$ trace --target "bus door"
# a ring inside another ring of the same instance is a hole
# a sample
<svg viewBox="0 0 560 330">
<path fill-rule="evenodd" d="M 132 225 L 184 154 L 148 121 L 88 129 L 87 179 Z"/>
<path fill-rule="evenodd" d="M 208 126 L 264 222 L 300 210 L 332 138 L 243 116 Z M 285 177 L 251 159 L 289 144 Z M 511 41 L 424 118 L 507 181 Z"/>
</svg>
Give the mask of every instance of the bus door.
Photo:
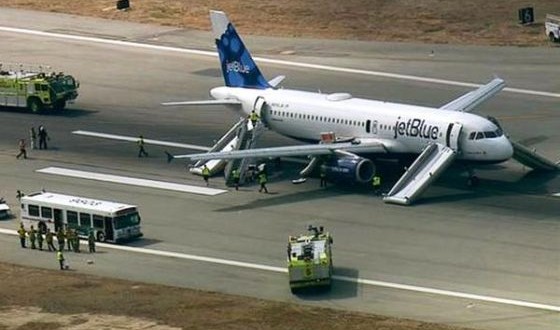
<svg viewBox="0 0 560 330">
<path fill-rule="evenodd" d="M 113 241 L 114 239 L 113 219 L 114 218 L 109 217 L 105 217 L 105 234 L 106 240 Z"/>
<path fill-rule="evenodd" d="M 56 207 L 53 211 L 54 224 L 55 228 L 55 232 L 58 232 L 59 229 L 63 228 L 62 210 L 60 209 L 56 209 Z"/>
</svg>

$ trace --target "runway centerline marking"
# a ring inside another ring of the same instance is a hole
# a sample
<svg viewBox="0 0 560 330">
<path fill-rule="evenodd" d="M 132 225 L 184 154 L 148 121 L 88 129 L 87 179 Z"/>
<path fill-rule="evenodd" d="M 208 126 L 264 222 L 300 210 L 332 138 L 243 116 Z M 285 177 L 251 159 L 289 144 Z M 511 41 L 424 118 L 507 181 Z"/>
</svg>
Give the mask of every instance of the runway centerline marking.
<svg viewBox="0 0 560 330">
<path fill-rule="evenodd" d="M 152 188 L 175 191 L 202 195 L 213 196 L 227 192 L 227 190 L 181 184 L 169 182 L 137 178 L 107 174 L 70 169 L 55 167 L 48 167 L 35 171 L 40 173 L 51 174 L 84 179 L 108 182 L 130 185 Z"/>
<path fill-rule="evenodd" d="M 509 305 L 556 312 L 560 312 L 560 306 L 551 305 L 512 299 L 494 297 L 447 290 L 396 283 L 343 276 L 334 275 L 332 279 L 365 285 L 417 292 L 466 299 Z M 98 246 L 110 249 L 131 252 L 196 261 L 245 268 L 260 270 L 279 273 L 287 273 L 287 268 L 218 258 L 201 256 L 189 254 L 167 251 L 102 243 L 97 243 Z M 4 229 L 0 228 L 0 234 L 18 235 L 16 230 Z M 87 241 L 81 241 L 81 244 L 87 244 Z"/>
<path fill-rule="evenodd" d="M 394 73 L 359 69 L 332 66 L 299 62 L 273 59 L 258 57 L 252 57 L 258 62 L 313 69 L 318 70 L 366 75 L 405 80 L 417 81 L 448 85 L 477 88 L 484 85 L 479 84 L 457 81 Z M 131 47 L 182 53 L 218 57 L 216 52 L 174 47 L 154 45 L 127 41 L 106 39 L 95 37 L 90 37 L 40 31 L 28 29 L 0 26 L 0 31 L 54 38 L 107 44 L 127 47 Z M 514 93 L 549 97 L 560 98 L 560 93 L 556 93 L 541 91 L 507 87 L 503 91 Z"/>
</svg>

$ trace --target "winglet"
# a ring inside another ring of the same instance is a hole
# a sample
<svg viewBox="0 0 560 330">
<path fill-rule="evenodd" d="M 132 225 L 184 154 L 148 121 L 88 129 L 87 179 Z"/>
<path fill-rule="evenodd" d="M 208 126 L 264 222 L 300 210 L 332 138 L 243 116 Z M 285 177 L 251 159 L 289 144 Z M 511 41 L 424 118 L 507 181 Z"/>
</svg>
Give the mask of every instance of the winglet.
<svg viewBox="0 0 560 330">
<path fill-rule="evenodd" d="M 167 156 L 167 162 L 170 163 L 174 158 L 174 156 L 167 151 L 164 151 Z"/>
</svg>

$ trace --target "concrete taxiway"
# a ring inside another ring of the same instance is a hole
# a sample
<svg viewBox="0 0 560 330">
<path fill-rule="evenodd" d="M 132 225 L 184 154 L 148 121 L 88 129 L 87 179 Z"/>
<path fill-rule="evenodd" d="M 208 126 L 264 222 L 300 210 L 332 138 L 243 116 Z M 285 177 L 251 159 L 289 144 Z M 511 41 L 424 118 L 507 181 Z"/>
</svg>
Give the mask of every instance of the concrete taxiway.
<svg viewBox="0 0 560 330">
<path fill-rule="evenodd" d="M 291 185 L 298 166 L 287 164 L 271 176 L 270 195 L 258 194 L 254 185 L 214 196 L 210 196 L 40 173 L 40 169 L 55 167 L 121 176 L 202 186 L 201 178 L 188 175 L 182 162 L 167 163 L 162 147 L 147 147 L 150 157 L 138 159 L 134 143 L 72 135 L 72 130 L 86 130 L 208 146 L 230 127 L 239 116 L 222 108 L 163 108 L 160 102 L 207 98 L 209 88 L 223 84 L 215 57 L 0 31 L 0 38 L 11 47 L 3 49 L 3 58 L 13 62 L 44 63 L 77 76 L 81 83 L 80 98 L 62 114 L 36 115 L 13 109 L 0 112 L 0 193 L 16 211 L 15 191 L 49 190 L 132 203 L 140 206 L 145 237 L 130 246 L 283 268 L 287 236 L 302 231 L 308 223 L 322 224 L 334 234 L 336 275 L 343 277 L 387 282 L 560 307 L 560 197 L 560 178 L 556 175 L 534 174 L 514 161 L 480 170 L 481 186 L 475 190 L 466 189 L 457 170 L 450 170 L 414 207 L 389 206 L 363 189 L 321 188 L 313 179 L 302 185 Z M 95 265 L 87 265 L 83 256 L 68 256 L 80 272 L 325 306 L 474 327 L 497 329 L 554 329 L 560 322 L 560 314 L 556 311 L 339 280 L 331 293 L 315 296 L 291 296 L 284 273 L 104 248 L 95 258 Z M 256 56 L 468 82 L 485 83 L 494 73 L 506 79 L 510 87 L 554 93 L 558 91 L 558 51 L 544 48 L 496 48 L 315 41 L 250 37 L 246 43 Z M 444 84 L 272 64 L 260 64 L 268 78 L 282 73 L 288 76 L 284 87 L 328 92 L 349 91 L 357 96 L 437 106 L 465 92 L 468 88 Z M 0 9 L 0 21 L 9 22 L 11 27 L 171 46 L 212 50 L 211 34 L 58 15 Z M 559 158 L 560 98 L 504 91 L 477 111 L 498 118 L 512 139 L 525 141 L 550 158 Z M 55 258 L 43 258 L 44 253 L 20 250 L 13 236 L 0 235 L 0 260 L 55 269 Z M 17 140 L 28 136 L 29 126 L 45 125 L 51 137 L 48 151 L 30 151 L 28 160 L 15 160 Z M 288 139 L 267 133 L 261 145 L 296 144 Z M 0 221 L 1 228 L 16 229 L 17 219 Z M 222 178 L 214 178 L 210 188 L 225 189 Z"/>
</svg>

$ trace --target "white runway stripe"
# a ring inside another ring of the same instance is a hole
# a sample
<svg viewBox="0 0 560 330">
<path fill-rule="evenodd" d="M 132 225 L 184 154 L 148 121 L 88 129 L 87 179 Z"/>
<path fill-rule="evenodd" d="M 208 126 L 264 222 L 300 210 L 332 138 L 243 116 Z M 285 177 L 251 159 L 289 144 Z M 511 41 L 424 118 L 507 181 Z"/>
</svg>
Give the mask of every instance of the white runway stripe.
<svg viewBox="0 0 560 330">
<path fill-rule="evenodd" d="M 478 84 L 449 80 L 385 72 L 357 69 L 314 64 L 264 58 L 257 57 L 253 57 L 255 61 L 267 63 L 321 70 L 375 76 L 398 79 L 426 82 L 432 83 L 476 88 L 483 85 Z M 216 57 L 217 52 L 203 51 L 199 50 L 146 44 L 124 41 L 64 34 L 58 33 L 53 33 L 27 29 L 6 27 L 0 26 L 0 31 L 63 39 L 115 45 L 119 46 L 140 48 L 165 51 Z M 524 94 L 560 98 L 560 93 L 505 87 L 502 91 Z"/>
<path fill-rule="evenodd" d="M 213 196 L 227 192 L 227 190 L 218 189 L 196 186 L 152 180 L 106 174 L 68 169 L 56 167 L 50 167 L 37 170 L 37 172 L 41 173 L 58 175 L 85 179 L 116 183 L 130 185 L 152 188 L 182 192 L 202 195 Z"/>
<path fill-rule="evenodd" d="M 133 142 L 137 142 L 139 138 L 138 137 L 134 137 L 118 135 L 102 133 L 81 130 L 77 130 L 72 132 L 73 134 L 94 137 L 95 137 Z M 171 142 L 149 139 L 144 139 L 144 142 L 147 144 L 157 145 L 188 149 L 204 151 L 209 151 L 211 148 L 203 146 L 188 144 L 179 143 Z"/>
<path fill-rule="evenodd" d="M 560 306 L 551 305 L 512 299 L 494 297 L 475 294 L 431 288 L 411 285 L 388 282 L 334 275 L 332 279 L 365 285 L 403 290 L 466 299 L 536 309 L 556 312 L 560 312 Z M 197 261 L 230 266 L 260 270 L 281 273 L 288 273 L 286 268 L 225 259 L 173 252 L 134 247 L 101 243 L 97 243 L 98 246 L 110 249 L 167 257 Z M 0 234 L 18 235 L 15 230 L 0 229 Z M 82 245 L 87 243 L 83 240 Z"/>
</svg>

